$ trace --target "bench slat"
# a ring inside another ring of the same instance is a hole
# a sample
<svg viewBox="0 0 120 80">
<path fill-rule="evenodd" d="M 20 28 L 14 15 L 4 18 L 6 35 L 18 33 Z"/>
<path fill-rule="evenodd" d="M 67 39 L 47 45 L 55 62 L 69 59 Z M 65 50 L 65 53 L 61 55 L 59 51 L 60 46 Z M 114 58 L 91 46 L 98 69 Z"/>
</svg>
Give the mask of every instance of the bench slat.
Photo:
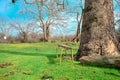
<svg viewBox="0 0 120 80">
<path fill-rule="evenodd" d="M 70 46 L 62 44 L 59 44 L 58 47 L 61 47 L 67 49 L 72 49 Z"/>
</svg>

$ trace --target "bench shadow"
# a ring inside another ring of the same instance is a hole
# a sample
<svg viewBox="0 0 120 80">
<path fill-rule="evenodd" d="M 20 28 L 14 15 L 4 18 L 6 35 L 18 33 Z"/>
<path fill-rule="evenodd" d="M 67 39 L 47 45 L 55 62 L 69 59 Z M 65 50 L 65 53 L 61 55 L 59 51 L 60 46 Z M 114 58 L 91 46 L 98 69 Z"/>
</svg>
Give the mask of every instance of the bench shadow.
<svg viewBox="0 0 120 80">
<path fill-rule="evenodd" d="M 55 61 L 56 55 L 54 54 L 44 54 L 44 52 L 30 52 L 32 53 L 26 52 L 26 53 L 21 51 L 17 52 L 19 51 L 14 51 L 4 50 L 0 50 L 0 53 L 5 53 L 9 54 L 20 55 L 33 56 L 43 56 L 47 57 L 48 61 L 49 60 L 48 64 L 55 64 L 56 62 Z"/>
</svg>

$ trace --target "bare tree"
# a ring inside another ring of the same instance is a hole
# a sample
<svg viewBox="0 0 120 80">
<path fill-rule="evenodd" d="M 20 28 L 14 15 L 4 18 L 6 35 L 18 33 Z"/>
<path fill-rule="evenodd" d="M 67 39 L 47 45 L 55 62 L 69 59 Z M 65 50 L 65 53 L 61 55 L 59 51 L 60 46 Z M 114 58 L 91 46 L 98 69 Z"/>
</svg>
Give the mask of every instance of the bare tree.
<svg viewBox="0 0 120 80">
<path fill-rule="evenodd" d="M 120 5 L 120 0 L 115 0 L 117 3 L 119 7 Z"/>
<path fill-rule="evenodd" d="M 37 26 L 34 22 L 24 22 L 26 23 L 21 22 L 23 23 L 17 22 L 15 23 L 10 23 L 10 25 L 12 28 L 13 29 L 14 29 L 20 33 L 18 34 L 21 34 L 23 38 L 23 42 L 27 42 L 28 40 L 28 35 L 33 32 L 37 32 L 36 33 L 40 31 Z"/>
<path fill-rule="evenodd" d="M 114 17 L 115 23 L 114 23 L 116 31 L 117 38 L 119 42 L 119 46 L 118 47 L 120 52 L 120 0 L 114 0 L 115 3 L 114 8 Z"/>
<path fill-rule="evenodd" d="M 10 20 L 5 19 L 1 19 L 0 24 L 0 33 L 1 33 L 5 36 L 7 37 L 8 36 L 11 34 L 11 27 L 10 29 L 8 21 Z"/>
<path fill-rule="evenodd" d="M 117 10 L 113 12 L 115 12 L 115 26 L 117 22 L 117 25 L 120 19 L 120 0 L 115 0 L 116 4 L 115 2 L 116 6 L 115 4 L 115 10 Z"/>
<path fill-rule="evenodd" d="M 65 0 L 60 4 L 59 4 L 61 7 L 62 5 L 65 10 L 66 15 L 68 15 L 72 14 L 72 18 L 73 17 L 76 19 L 75 23 L 77 23 L 77 28 L 75 36 L 72 41 L 77 42 L 79 41 L 81 30 L 80 31 L 81 28 L 83 16 L 83 7 L 84 9 L 83 4 L 83 0 L 73 0 L 77 3 L 80 3 L 76 5 L 77 4 L 69 4 L 70 0 Z M 66 4 L 66 5 L 65 6 L 65 4 Z M 65 16 L 65 15 L 64 14 L 64 16 Z M 75 16 L 73 16 L 73 15 L 74 15 Z M 69 17 L 70 17 L 70 16 L 69 15 Z M 68 23 L 69 23 L 69 22 L 68 21 Z"/>
<path fill-rule="evenodd" d="M 37 15 L 34 16 L 37 16 L 37 20 L 40 24 L 39 27 L 43 30 L 44 40 L 46 41 L 50 41 L 50 28 L 51 30 L 50 25 L 51 27 L 57 22 L 55 21 L 61 17 L 58 18 L 60 10 L 59 8 L 58 10 L 57 3 L 58 5 L 58 0 L 49 0 L 51 1 L 47 0 L 36 0 L 32 2 L 30 2 L 26 0 L 24 0 L 26 4 L 36 5 L 36 6 L 35 10 L 31 9 L 33 10 L 27 8 L 26 6 L 26 11 L 30 12 Z"/>
<path fill-rule="evenodd" d="M 68 0 L 35 0 L 31 1 L 27 0 L 24 0 L 28 7 L 28 5 L 32 6 L 31 5 L 35 7 L 33 10 L 33 8 L 31 9 L 30 7 L 30 9 L 27 7 L 25 7 L 27 13 L 28 12 L 33 14 L 31 15 L 35 14 L 34 17 L 34 19 L 37 19 L 37 23 L 38 21 L 40 25 L 38 26 L 42 29 L 43 33 L 45 42 L 46 41 L 50 41 L 50 34 L 52 27 L 56 27 L 56 29 L 60 29 L 61 27 L 61 29 L 66 27 L 70 27 L 67 25 L 66 26 L 67 22 L 64 22 L 69 19 L 70 15 L 69 17 L 65 15 L 68 14 L 69 14 L 70 11 L 67 9 L 67 6 L 71 6 L 69 5 L 68 4 Z M 79 26 L 77 30 L 76 36 L 81 35 L 79 34 L 80 32 L 80 26 L 81 20 L 78 19 L 79 13 L 79 11 L 76 11 L 76 12 L 72 12 L 73 15 L 73 13 L 75 14 L 77 13 L 77 17 L 76 21 L 78 22 L 78 26 Z"/>
<path fill-rule="evenodd" d="M 81 9 L 81 15 L 80 12 L 76 12 L 77 16 L 76 18 L 77 20 L 77 29 L 76 34 L 72 41 L 76 42 L 80 41 L 81 30 L 82 22 L 84 13 L 83 9 L 84 10 L 83 4 L 83 0 L 79 0 L 79 4 L 80 2 L 79 6 Z"/>
</svg>

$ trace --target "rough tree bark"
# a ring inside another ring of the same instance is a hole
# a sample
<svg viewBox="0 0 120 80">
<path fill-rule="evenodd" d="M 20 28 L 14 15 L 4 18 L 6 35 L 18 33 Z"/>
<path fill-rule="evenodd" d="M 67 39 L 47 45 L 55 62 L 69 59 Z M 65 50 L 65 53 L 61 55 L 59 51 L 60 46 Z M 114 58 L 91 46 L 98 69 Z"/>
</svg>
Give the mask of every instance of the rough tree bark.
<svg viewBox="0 0 120 80">
<path fill-rule="evenodd" d="M 26 32 L 22 32 L 23 38 L 23 42 L 28 42 L 28 37 Z"/>
<path fill-rule="evenodd" d="M 49 24 L 43 27 L 43 33 L 44 41 L 46 42 L 50 42 L 51 41 L 50 36 L 50 25 Z"/>
<path fill-rule="evenodd" d="M 43 31 L 43 41 L 46 42 L 46 27 L 44 25 L 42 29 Z"/>
<path fill-rule="evenodd" d="M 85 0 L 85 6 L 83 18 L 83 23 L 82 27 L 81 40 L 79 49 L 76 55 L 76 59 L 78 60 L 83 56 L 99 55 L 106 56 L 115 56 L 119 55 L 118 47 L 116 46 L 118 46 L 118 42 L 115 35 L 114 24 L 114 18 L 113 14 L 114 16 L 113 9 L 113 1 L 111 0 Z"/>
<path fill-rule="evenodd" d="M 49 25 L 47 26 L 46 27 L 46 41 L 49 42 L 51 41 L 50 36 L 50 25 Z"/>
</svg>

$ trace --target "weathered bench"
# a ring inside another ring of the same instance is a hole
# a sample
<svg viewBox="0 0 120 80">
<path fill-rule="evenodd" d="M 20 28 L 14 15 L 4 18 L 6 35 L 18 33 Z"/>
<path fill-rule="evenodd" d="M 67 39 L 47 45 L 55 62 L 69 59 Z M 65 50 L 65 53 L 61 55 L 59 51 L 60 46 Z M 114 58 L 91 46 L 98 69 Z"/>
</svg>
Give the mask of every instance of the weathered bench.
<svg viewBox="0 0 120 80">
<path fill-rule="evenodd" d="M 60 47 L 60 59 L 59 64 L 61 64 L 63 53 L 63 49 L 65 52 L 66 54 L 66 50 L 70 50 L 71 54 L 71 59 L 73 64 L 74 59 L 73 58 L 73 51 L 71 47 L 67 45 L 61 44 L 59 44 L 56 49 L 56 53 L 57 59 L 59 57 L 58 54 L 58 50 Z"/>
</svg>

